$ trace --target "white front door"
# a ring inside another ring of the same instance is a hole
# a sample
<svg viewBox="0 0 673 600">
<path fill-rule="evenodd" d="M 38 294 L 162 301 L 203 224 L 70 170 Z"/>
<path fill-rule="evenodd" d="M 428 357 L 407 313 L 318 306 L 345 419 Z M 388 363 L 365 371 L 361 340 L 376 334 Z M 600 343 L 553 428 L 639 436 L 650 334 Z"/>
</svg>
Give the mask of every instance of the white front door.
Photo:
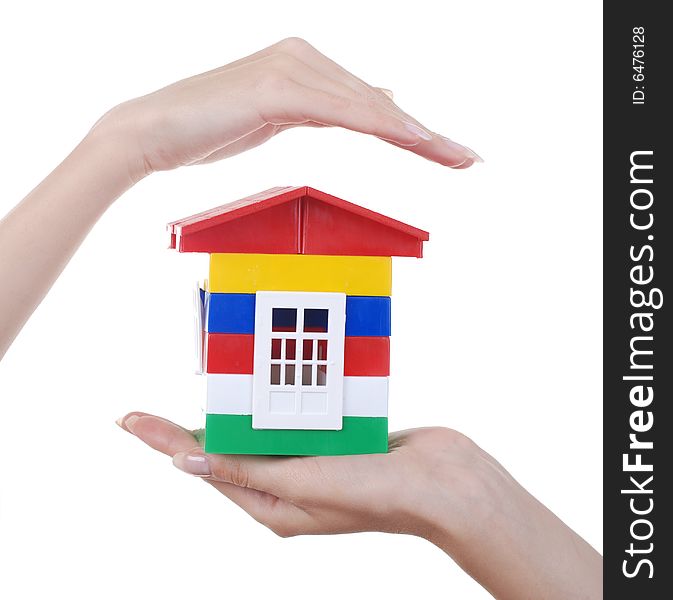
<svg viewBox="0 0 673 600">
<path fill-rule="evenodd" d="M 341 293 L 273 292 L 256 292 L 252 425 L 256 429 L 297 429 L 340 430 L 342 425 L 345 318 L 346 295 Z"/>
</svg>

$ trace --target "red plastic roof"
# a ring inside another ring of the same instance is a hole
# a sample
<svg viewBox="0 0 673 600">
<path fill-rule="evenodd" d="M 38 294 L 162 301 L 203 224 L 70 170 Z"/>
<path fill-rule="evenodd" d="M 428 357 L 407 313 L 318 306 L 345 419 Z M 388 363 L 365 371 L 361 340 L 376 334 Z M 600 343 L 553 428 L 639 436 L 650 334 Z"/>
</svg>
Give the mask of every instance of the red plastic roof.
<svg viewBox="0 0 673 600">
<path fill-rule="evenodd" d="M 427 232 L 365 208 L 306 186 L 296 187 L 277 187 L 168 224 L 168 230 L 171 235 L 171 247 L 183 252 L 285 253 L 396 256 L 422 256 L 422 243 L 430 238 Z"/>
</svg>

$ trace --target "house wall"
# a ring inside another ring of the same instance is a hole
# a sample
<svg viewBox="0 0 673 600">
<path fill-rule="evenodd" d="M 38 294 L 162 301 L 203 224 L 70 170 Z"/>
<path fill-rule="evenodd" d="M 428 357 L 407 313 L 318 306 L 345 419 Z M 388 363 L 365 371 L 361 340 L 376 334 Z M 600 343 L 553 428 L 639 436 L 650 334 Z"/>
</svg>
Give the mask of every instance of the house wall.
<svg viewBox="0 0 673 600">
<path fill-rule="evenodd" d="M 391 265 L 391 257 L 360 257 L 297 255 L 212 254 L 205 303 L 205 365 L 208 381 L 205 447 L 208 452 L 262 454 L 341 454 L 385 452 L 387 448 L 387 411 L 389 360 Z M 342 429 L 337 431 L 283 430 L 253 430 L 252 425 L 252 393 L 255 311 L 255 295 L 256 291 L 273 291 L 338 292 L 346 294 L 346 335 L 344 353 L 344 396 Z"/>
<path fill-rule="evenodd" d="M 214 292 L 239 293 L 253 293 L 260 290 L 271 291 L 295 291 L 340 292 L 350 295 L 373 296 L 390 296 L 392 279 L 392 261 L 391 257 L 365 256 L 334 256 L 291 254 L 229 254 L 213 253 L 210 260 L 209 283 L 209 291 Z"/>
</svg>

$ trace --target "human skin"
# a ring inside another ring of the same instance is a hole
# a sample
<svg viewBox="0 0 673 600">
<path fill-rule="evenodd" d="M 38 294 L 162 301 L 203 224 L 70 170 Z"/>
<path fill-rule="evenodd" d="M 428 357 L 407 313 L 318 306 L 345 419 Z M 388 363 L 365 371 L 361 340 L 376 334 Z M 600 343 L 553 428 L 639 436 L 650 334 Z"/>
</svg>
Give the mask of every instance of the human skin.
<svg viewBox="0 0 673 600">
<path fill-rule="evenodd" d="M 250 149 L 286 129 L 298 126 L 337 126 L 372 135 L 445 166 L 461 169 L 481 160 L 473 151 L 429 130 L 394 104 L 389 91 L 367 85 L 303 41 L 293 37 L 238 61 L 117 106 L 103 116 L 67 158 L 0 222 L 0 281 L 12 282 L 0 291 L 0 354 L 1 358 L 92 227 L 117 197 L 152 172 L 219 160 Z M 304 458 L 205 456 L 192 433 L 158 417 L 133 412 L 118 423 L 154 448 L 173 457 L 176 467 L 202 478 L 280 535 L 378 530 L 419 535 L 438 545 L 497 598 L 601 598 L 601 558 L 592 548 L 517 484 L 498 463 L 461 434 L 444 429 L 425 429 L 392 434 L 389 454 L 364 456 Z"/>
<path fill-rule="evenodd" d="M 592 547 L 524 489 L 495 459 L 464 435 L 446 428 L 414 429 L 391 434 L 388 454 L 305 457 L 272 457 L 205 454 L 197 441 L 201 432 L 190 432 L 160 417 L 134 412 L 117 421 L 120 426 L 153 448 L 173 458 L 174 466 L 207 482 L 257 520 L 282 537 L 309 534 L 328 534 L 373 531 L 410 534 L 425 538 L 443 550 L 496 598 L 506 600 L 602 599 L 602 558 Z"/>
<path fill-rule="evenodd" d="M 40 184 L 0 222 L 0 281 L 11 282 L 0 296 L 0 359 L 95 223 L 119 196 L 150 173 L 220 160 L 257 146 L 284 130 L 298 126 L 338 126 L 374 136 L 440 164 L 454 168 L 465 168 L 481 160 L 474 152 L 426 128 L 394 104 L 389 91 L 370 86 L 327 58 L 302 39 L 289 38 L 239 61 L 181 81 L 147 95 L 119 105 L 103 116 L 70 155 Z"/>
</svg>

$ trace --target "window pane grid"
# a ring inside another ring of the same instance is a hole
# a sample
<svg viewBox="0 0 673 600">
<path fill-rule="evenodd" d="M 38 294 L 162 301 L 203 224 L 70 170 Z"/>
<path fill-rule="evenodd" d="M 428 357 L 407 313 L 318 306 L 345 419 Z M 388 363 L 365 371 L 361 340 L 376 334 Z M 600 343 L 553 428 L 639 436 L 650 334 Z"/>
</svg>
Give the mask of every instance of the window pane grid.
<svg viewBox="0 0 673 600">
<path fill-rule="evenodd" d="M 291 387 L 301 386 L 302 389 L 326 386 L 327 370 L 328 311 L 323 309 L 274 309 L 274 320 L 278 314 L 282 317 L 281 325 L 286 325 L 288 312 L 294 322 L 288 327 L 273 327 L 270 364 L 271 372 L 271 385 Z M 307 313 L 311 315 L 311 323 L 307 323 Z"/>
</svg>

